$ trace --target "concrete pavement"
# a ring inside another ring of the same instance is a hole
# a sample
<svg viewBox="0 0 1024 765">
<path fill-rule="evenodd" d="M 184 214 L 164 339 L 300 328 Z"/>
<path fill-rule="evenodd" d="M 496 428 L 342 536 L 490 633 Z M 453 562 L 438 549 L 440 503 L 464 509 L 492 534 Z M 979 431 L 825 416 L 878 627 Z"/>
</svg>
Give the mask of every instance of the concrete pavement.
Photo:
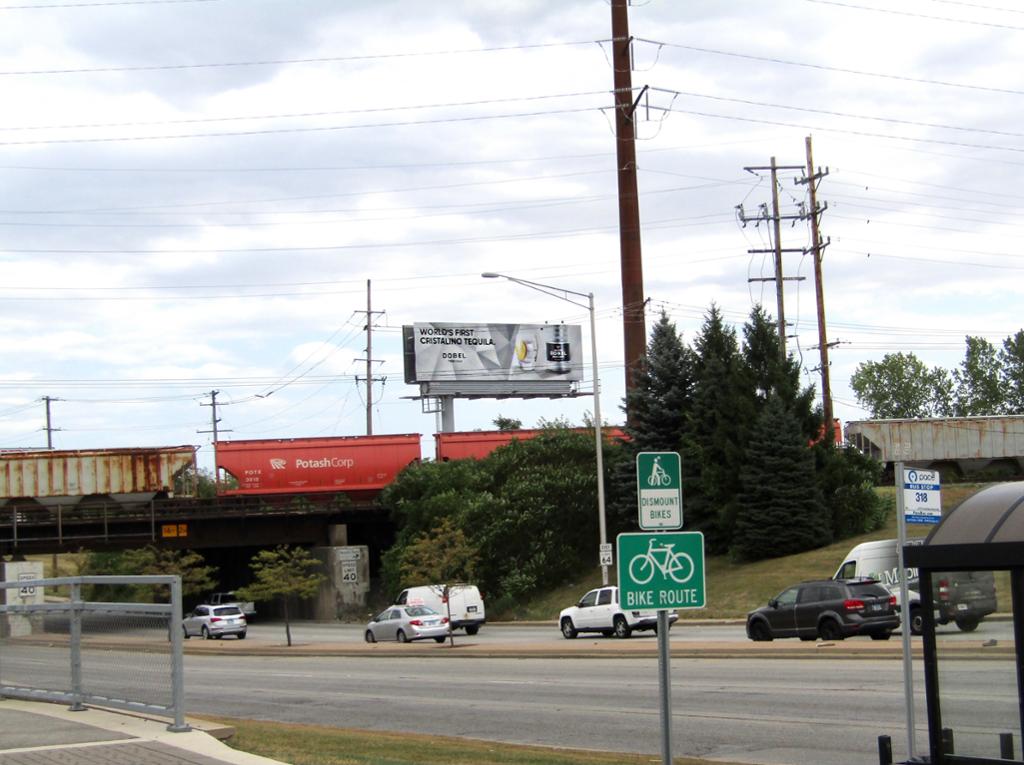
<svg viewBox="0 0 1024 765">
<path fill-rule="evenodd" d="M 71 712 L 66 705 L 3 698 L 0 702 L 0 765 L 282 765 L 276 761 L 233 750 L 216 737 L 231 733 L 229 729 L 218 729 L 205 723 L 188 722 L 194 730 L 174 733 L 167 730 L 167 722 L 126 713 L 89 708 L 79 712 Z"/>
</svg>

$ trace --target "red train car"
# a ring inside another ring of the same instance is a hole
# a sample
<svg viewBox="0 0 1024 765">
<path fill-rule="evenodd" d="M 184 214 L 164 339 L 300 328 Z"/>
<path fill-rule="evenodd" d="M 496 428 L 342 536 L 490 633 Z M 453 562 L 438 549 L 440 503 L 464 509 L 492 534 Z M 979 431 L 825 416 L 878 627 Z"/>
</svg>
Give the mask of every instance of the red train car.
<svg viewBox="0 0 1024 765">
<path fill-rule="evenodd" d="M 439 433 L 435 434 L 435 454 L 438 461 L 472 458 L 479 459 L 486 457 L 495 449 L 517 439 L 526 440 L 533 438 L 544 432 L 541 428 L 530 430 L 500 431 L 472 431 Z M 617 427 L 604 427 L 603 433 L 606 440 L 625 439 L 626 435 L 622 429 Z M 576 428 L 574 431 L 593 435 L 593 431 L 589 428 Z"/>
<path fill-rule="evenodd" d="M 420 460 L 420 434 L 402 434 L 398 435 L 223 441 L 215 443 L 216 465 L 237 480 L 237 488 L 221 488 L 222 495 L 240 495 L 379 490 L 394 480 L 398 473 L 409 464 Z"/>
</svg>

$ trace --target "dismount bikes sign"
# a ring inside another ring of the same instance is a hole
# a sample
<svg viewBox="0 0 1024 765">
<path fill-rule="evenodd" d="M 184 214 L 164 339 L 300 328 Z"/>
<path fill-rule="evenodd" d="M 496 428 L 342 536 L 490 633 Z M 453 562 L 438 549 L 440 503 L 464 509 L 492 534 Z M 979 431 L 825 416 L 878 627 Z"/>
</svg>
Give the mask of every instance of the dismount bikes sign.
<svg viewBox="0 0 1024 765">
<path fill-rule="evenodd" d="M 661 610 L 696 609 L 705 607 L 704 538 L 701 532 L 676 532 L 672 533 L 624 533 L 617 536 L 618 581 L 621 608 L 626 609 L 650 609 Z"/>
<path fill-rule="evenodd" d="M 636 457 L 639 519 L 640 529 L 648 530 L 680 529 L 683 524 L 683 518 L 680 456 L 674 452 L 639 452 Z"/>
</svg>

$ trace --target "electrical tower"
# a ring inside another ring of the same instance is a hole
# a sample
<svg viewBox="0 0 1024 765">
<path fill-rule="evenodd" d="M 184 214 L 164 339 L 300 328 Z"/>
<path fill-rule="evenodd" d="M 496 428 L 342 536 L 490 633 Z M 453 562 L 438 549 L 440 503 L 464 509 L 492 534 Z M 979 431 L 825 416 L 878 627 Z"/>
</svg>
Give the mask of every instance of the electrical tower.
<svg viewBox="0 0 1024 765">
<path fill-rule="evenodd" d="M 737 208 L 740 220 L 745 225 L 750 220 L 772 222 L 773 247 L 769 249 L 749 249 L 748 253 L 772 253 L 774 257 L 774 277 L 751 278 L 747 281 L 774 281 L 776 285 L 779 339 L 782 358 L 786 357 L 786 330 L 784 296 L 784 281 L 803 281 L 804 277 L 787 277 L 783 276 L 782 257 L 784 253 L 812 254 L 813 258 L 816 299 L 823 416 L 826 437 L 833 438 L 832 425 L 834 417 L 830 383 L 828 349 L 837 343 L 830 344 L 827 339 L 822 270 L 823 252 L 831 240 L 822 243 L 819 227 L 820 216 L 828 207 L 827 203 L 820 205 L 817 200 L 817 188 L 821 179 L 829 174 L 829 169 L 815 171 L 813 162 L 812 141 L 810 136 L 805 138 L 806 165 L 779 166 L 773 156 L 768 166 L 746 167 L 749 172 L 768 170 L 771 174 L 772 202 L 770 215 L 766 204 L 762 205 L 757 217 L 748 217 L 740 204 Z M 805 175 L 794 180 L 795 184 L 808 186 L 809 204 L 801 207 L 801 213 L 785 215 L 780 213 L 778 174 L 780 170 L 799 170 Z M 783 248 L 781 240 L 781 224 L 783 220 L 810 220 L 811 248 Z"/>
<path fill-rule="evenodd" d="M 771 215 L 768 214 L 767 207 L 762 205 L 759 215 L 753 221 L 770 221 L 773 226 L 773 247 L 769 249 L 748 249 L 749 254 L 770 253 L 774 254 L 774 277 L 749 278 L 748 282 L 763 281 L 772 281 L 776 282 L 777 319 L 781 358 L 786 359 L 787 327 L 785 317 L 784 294 L 784 281 L 803 281 L 803 277 L 784 277 L 782 259 L 783 253 L 804 253 L 804 248 L 783 248 L 781 240 L 781 221 L 786 220 L 801 220 L 805 218 L 805 214 L 789 215 L 780 214 L 778 191 L 778 170 L 803 170 L 805 166 L 799 165 L 778 166 L 773 155 L 768 166 L 750 166 L 743 169 L 752 173 L 766 170 L 770 171 L 772 194 Z M 749 221 L 741 204 L 737 207 L 740 221 L 745 225 Z"/>
<path fill-rule="evenodd" d="M 366 359 L 359 359 L 355 361 L 365 361 L 366 367 L 366 374 L 365 378 L 356 377 L 356 384 L 364 380 L 366 387 L 365 391 L 366 419 L 366 435 L 373 435 L 372 407 L 373 401 L 373 391 L 372 386 L 375 381 L 385 382 L 387 377 L 374 377 L 372 373 L 372 364 L 381 362 L 372 358 L 372 338 L 373 318 L 374 314 L 383 315 L 384 311 L 373 311 L 371 303 L 371 280 L 367 279 L 367 306 L 365 311 L 355 311 L 355 313 L 366 313 L 366 323 L 364 327 L 367 336 Z"/>
</svg>

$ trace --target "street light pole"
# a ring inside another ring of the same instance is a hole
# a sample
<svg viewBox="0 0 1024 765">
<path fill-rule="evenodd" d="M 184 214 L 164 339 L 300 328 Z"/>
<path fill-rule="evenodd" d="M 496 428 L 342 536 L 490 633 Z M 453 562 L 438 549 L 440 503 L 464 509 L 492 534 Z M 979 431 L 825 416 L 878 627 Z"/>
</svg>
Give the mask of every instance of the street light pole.
<svg viewBox="0 0 1024 765">
<path fill-rule="evenodd" d="M 607 542 L 603 458 L 602 423 L 600 404 L 600 391 L 596 334 L 596 323 L 593 293 L 584 293 L 543 284 L 493 272 L 481 273 L 482 278 L 502 278 L 587 309 L 590 317 L 593 387 L 593 406 L 595 442 L 599 527 L 600 542 L 603 550 Z M 602 584 L 606 586 L 609 582 L 608 565 L 601 564 Z M 569 295 L 587 299 L 587 304 L 571 299 Z"/>
</svg>

